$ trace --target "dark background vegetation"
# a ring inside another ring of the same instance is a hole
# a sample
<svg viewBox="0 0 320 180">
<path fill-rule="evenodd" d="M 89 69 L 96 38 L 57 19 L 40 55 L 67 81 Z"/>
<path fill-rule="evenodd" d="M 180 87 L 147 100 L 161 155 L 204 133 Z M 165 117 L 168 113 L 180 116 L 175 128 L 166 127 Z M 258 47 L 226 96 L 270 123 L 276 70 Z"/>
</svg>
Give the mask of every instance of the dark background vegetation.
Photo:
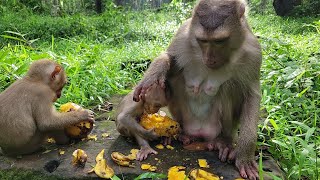
<svg viewBox="0 0 320 180">
<path fill-rule="evenodd" d="M 168 46 L 175 32 L 181 23 L 190 16 L 194 1 L 168 0 L 159 1 L 115 0 L 0 0 L 0 92 L 16 80 L 23 76 L 32 61 L 41 58 L 50 58 L 55 59 L 65 67 L 70 81 L 64 90 L 64 94 L 55 105 L 71 101 L 87 107 L 101 103 L 113 95 L 127 93 L 141 78 L 150 61 Z M 259 129 L 258 150 L 270 154 L 279 162 L 288 179 L 319 179 L 320 165 L 319 161 L 320 141 L 319 131 L 320 93 L 320 1 L 304 0 L 250 0 L 248 18 L 254 32 L 258 37 L 263 49 L 263 63 L 261 71 L 262 96 L 261 109 L 261 122 Z M 23 179 L 31 175 L 0 171 L 0 179 Z"/>
</svg>

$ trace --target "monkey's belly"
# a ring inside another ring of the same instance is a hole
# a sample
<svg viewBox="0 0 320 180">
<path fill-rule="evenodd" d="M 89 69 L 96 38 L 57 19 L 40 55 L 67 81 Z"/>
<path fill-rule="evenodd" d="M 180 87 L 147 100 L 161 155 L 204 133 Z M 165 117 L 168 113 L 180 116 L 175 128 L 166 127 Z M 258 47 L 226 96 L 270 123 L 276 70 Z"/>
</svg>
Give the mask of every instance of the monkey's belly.
<svg viewBox="0 0 320 180">
<path fill-rule="evenodd" d="M 184 133 L 187 135 L 195 137 L 199 137 L 204 138 L 208 140 L 212 140 L 216 138 L 220 133 L 221 131 L 221 127 L 219 123 L 213 122 L 207 121 L 209 122 L 203 122 L 195 120 L 194 121 L 190 121 L 185 123 L 184 129 Z"/>
</svg>

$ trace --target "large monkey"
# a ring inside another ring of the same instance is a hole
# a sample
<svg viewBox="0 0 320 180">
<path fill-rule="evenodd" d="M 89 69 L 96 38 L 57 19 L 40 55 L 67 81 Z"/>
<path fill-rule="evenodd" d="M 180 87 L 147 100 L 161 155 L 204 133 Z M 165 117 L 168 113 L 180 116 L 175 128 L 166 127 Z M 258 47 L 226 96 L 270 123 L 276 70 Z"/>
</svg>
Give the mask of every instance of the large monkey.
<svg viewBox="0 0 320 180">
<path fill-rule="evenodd" d="M 157 83 L 163 86 L 166 79 L 172 92 L 169 104 L 169 109 L 175 119 L 181 122 L 185 136 L 184 142 L 188 144 L 188 137 L 201 137 L 207 140 L 212 148 L 219 150 L 219 157 L 221 161 L 230 161 L 235 160 L 235 164 L 243 178 L 258 179 L 258 168 L 254 156 L 256 144 L 260 99 L 260 81 L 261 51 L 259 43 L 248 26 L 244 13 L 246 5 L 244 0 L 200 0 L 195 7 L 191 18 L 180 27 L 168 49 L 152 62 L 143 79 L 138 85 L 134 94 L 134 100 L 138 101 L 143 98 L 146 90 L 151 84 Z"/>
<path fill-rule="evenodd" d="M 49 135 L 55 138 L 58 143 L 65 143 L 69 140 L 64 134 L 63 130 L 65 126 L 77 123 L 84 120 L 88 120 L 93 121 L 93 112 L 88 110 L 76 111 L 65 113 L 60 113 L 55 110 L 53 104 L 61 95 L 62 90 L 66 82 L 66 76 L 62 67 L 54 61 L 48 60 L 39 60 L 32 63 L 25 77 L 15 82 L 0 94 L 0 126 L 2 130 L 0 132 L 0 146 L 4 154 L 12 156 L 16 155 L 27 154 L 37 151 L 41 146 L 46 136 Z"/>
</svg>

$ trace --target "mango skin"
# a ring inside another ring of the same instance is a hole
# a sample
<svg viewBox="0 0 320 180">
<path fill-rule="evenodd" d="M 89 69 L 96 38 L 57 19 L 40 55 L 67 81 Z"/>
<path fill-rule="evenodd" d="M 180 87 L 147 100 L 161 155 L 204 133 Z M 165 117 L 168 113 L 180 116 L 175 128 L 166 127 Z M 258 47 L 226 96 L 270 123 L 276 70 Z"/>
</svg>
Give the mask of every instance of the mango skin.
<svg viewBox="0 0 320 180">
<path fill-rule="evenodd" d="M 90 134 L 93 128 L 93 122 L 87 121 L 83 121 L 76 124 L 65 127 L 64 130 L 65 134 L 69 137 L 75 139 L 79 139 L 86 138 L 88 134 Z M 74 103 L 69 102 L 60 106 L 60 112 L 66 112 L 82 110 L 82 107 Z"/>
<path fill-rule="evenodd" d="M 178 134 L 180 131 L 180 126 L 178 122 L 171 119 L 170 117 L 166 116 L 161 116 L 160 114 L 157 113 L 153 114 L 143 114 L 139 122 L 141 126 L 148 130 L 150 129 L 154 129 L 155 133 L 160 136 L 171 137 Z"/>
</svg>

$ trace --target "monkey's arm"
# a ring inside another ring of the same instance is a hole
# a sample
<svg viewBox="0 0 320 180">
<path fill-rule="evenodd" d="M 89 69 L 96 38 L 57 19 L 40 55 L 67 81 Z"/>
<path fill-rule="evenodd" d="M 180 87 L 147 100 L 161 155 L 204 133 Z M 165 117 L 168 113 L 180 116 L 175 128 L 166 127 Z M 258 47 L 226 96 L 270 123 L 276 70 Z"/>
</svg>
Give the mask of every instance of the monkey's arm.
<svg viewBox="0 0 320 180">
<path fill-rule="evenodd" d="M 144 96 L 148 88 L 155 83 L 159 84 L 161 88 L 165 89 L 165 83 L 168 72 L 171 66 L 171 60 L 169 55 L 165 52 L 161 54 L 155 59 L 153 61 L 150 65 L 145 74 L 143 79 L 139 82 L 134 91 L 133 98 L 133 100 L 137 102 L 144 98 Z"/>
<path fill-rule="evenodd" d="M 56 111 L 54 106 L 52 106 L 52 101 L 51 103 L 49 99 L 44 99 L 41 101 L 43 102 L 39 101 L 37 102 L 42 102 L 32 108 L 34 119 L 40 131 L 58 130 L 68 125 L 71 125 L 79 122 L 85 120 L 93 121 L 93 112 L 92 112 L 88 110 L 75 111 L 64 113 L 60 113 Z"/>
<path fill-rule="evenodd" d="M 122 132 L 126 132 L 122 135 L 128 136 L 129 133 L 131 137 L 132 136 L 136 137 L 138 136 L 146 140 L 153 140 L 158 138 L 158 137 L 154 131 L 153 129 L 149 130 L 144 129 L 136 120 L 136 116 L 132 116 L 130 113 L 122 112 L 124 113 L 120 113 L 117 118 L 117 129 L 120 133 Z M 125 131 L 129 131 L 127 132 Z"/>
<path fill-rule="evenodd" d="M 243 103 L 241 116 L 240 117 L 240 130 L 239 137 L 236 148 L 236 165 L 239 170 L 241 175 L 246 175 L 246 174 L 250 177 L 256 176 L 257 174 L 253 175 L 252 173 L 257 172 L 257 165 L 254 156 L 255 151 L 256 147 L 257 135 L 257 125 L 259 117 L 259 111 L 261 95 L 260 94 L 260 83 L 261 82 L 257 81 L 252 84 L 248 94 L 246 96 Z"/>
</svg>

